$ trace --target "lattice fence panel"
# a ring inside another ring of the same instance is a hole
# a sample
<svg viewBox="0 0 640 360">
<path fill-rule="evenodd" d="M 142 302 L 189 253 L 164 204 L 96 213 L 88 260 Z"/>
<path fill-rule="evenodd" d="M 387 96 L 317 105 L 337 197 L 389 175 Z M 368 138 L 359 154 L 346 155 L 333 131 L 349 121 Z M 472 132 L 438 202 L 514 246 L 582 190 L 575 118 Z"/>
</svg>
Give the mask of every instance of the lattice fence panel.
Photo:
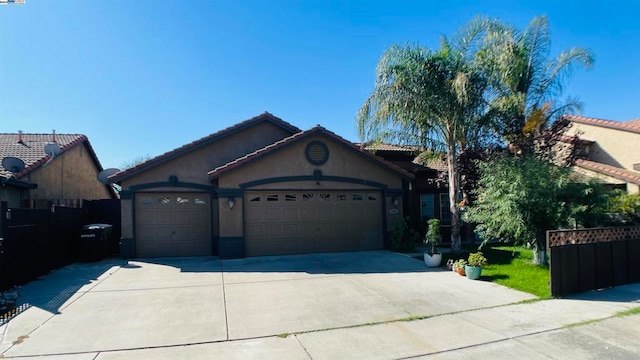
<svg viewBox="0 0 640 360">
<path fill-rule="evenodd" d="M 547 232 L 547 243 L 549 247 L 553 247 L 569 245 L 597 243 L 635 239 L 640 239 L 640 227 L 616 227 L 614 228 L 598 228 L 571 230 L 555 230 Z"/>
</svg>

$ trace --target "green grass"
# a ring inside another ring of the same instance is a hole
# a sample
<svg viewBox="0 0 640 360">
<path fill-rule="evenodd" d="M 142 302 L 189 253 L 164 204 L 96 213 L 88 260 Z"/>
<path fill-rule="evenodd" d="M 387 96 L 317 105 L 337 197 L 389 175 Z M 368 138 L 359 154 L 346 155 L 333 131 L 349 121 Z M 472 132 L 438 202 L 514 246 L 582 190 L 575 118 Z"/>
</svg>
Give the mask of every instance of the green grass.
<svg viewBox="0 0 640 360">
<path fill-rule="evenodd" d="M 495 246 L 485 246 L 482 250 L 489 263 L 483 270 L 481 280 L 490 281 L 518 290 L 533 294 L 542 299 L 552 298 L 549 284 L 550 279 L 549 268 L 546 266 L 539 266 L 532 264 L 532 250 L 524 247 L 514 246 Z"/>
</svg>

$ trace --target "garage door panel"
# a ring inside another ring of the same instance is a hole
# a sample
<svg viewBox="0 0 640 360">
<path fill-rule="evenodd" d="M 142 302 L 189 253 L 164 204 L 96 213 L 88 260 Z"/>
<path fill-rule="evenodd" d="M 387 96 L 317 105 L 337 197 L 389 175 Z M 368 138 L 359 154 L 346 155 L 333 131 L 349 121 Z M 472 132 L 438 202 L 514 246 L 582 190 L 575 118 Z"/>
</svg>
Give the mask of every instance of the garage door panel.
<svg viewBox="0 0 640 360">
<path fill-rule="evenodd" d="M 274 207 L 269 209 L 269 210 L 264 212 L 264 217 L 265 221 L 270 221 L 275 220 L 279 221 L 282 220 L 282 209 L 280 208 Z"/>
<path fill-rule="evenodd" d="M 159 193 L 157 194 L 142 194 L 136 196 L 135 231 L 136 249 L 138 257 L 181 256 L 188 256 L 211 255 L 211 207 L 208 193 Z"/>
<path fill-rule="evenodd" d="M 246 192 L 245 227 L 246 254 L 250 256 L 284 254 L 382 249 L 382 231 L 381 194 L 377 192 L 355 191 L 289 191 L 287 192 Z M 248 200 L 257 198 L 266 199 L 270 197 L 271 201 L 252 202 Z"/>
</svg>

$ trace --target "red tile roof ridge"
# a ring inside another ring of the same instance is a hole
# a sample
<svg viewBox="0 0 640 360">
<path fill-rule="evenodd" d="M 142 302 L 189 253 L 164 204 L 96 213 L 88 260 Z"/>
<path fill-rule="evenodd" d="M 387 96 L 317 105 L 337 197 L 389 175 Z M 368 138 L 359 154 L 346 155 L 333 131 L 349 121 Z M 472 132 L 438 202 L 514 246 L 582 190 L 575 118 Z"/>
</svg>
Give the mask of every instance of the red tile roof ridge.
<svg viewBox="0 0 640 360">
<path fill-rule="evenodd" d="M 209 141 L 213 141 L 217 138 L 230 134 L 266 117 L 269 121 L 275 121 L 292 132 L 299 132 L 302 130 L 266 111 L 263 113 L 255 116 L 251 118 L 218 131 L 164 153 L 128 169 L 125 169 L 109 177 L 115 182 L 119 181 L 127 177 L 135 174 L 144 169 L 163 162 L 164 160 L 172 158 L 172 156 L 178 156 L 183 153 L 202 144 L 203 145 L 207 144 Z"/>
<path fill-rule="evenodd" d="M 385 166 L 403 174 L 405 177 L 412 178 L 415 176 L 400 167 L 373 154 L 367 151 L 361 150 L 358 146 L 321 126 L 318 125 L 311 129 L 294 134 L 289 137 L 280 140 L 239 158 L 218 167 L 208 172 L 209 177 L 216 177 L 223 173 L 231 170 L 258 157 L 277 150 L 300 138 L 307 137 L 317 133 L 324 133 L 335 140 L 364 155 L 369 157 Z"/>
<path fill-rule="evenodd" d="M 601 174 L 611 176 L 623 181 L 630 182 L 635 184 L 640 185 L 640 173 L 635 172 L 624 168 L 621 168 L 607 164 L 597 162 L 583 159 L 578 159 L 574 162 L 576 166 L 597 172 Z"/>
<path fill-rule="evenodd" d="M 581 123 L 591 125 L 632 132 L 636 133 L 640 133 L 640 123 L 636 123 L 635 120 L 627 122 L 619 122 L 611 120 L 580 116 L 578 115 L 563 115 L 564 119 L 578 123 Z"/>
</svg>

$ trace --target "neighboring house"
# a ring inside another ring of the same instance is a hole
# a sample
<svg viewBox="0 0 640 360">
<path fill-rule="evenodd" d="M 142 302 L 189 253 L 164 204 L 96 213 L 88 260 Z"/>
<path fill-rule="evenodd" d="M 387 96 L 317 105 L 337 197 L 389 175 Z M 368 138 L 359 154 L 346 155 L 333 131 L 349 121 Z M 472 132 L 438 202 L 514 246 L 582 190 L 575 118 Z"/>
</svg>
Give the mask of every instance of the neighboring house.
<svg viewBox="0 0 640 360">
<path fill-rule="evenodd" d="M 572 123 L 566 135 L 579 137 L 582 148 L 579 158 L 575 162 L 575 170 L 588 176 L 597 178 L 613 187 L 624 189 L 631 194 L 640 192 L 640 119 L 624 122 L 620 122 L 565 114 L 564 119 Z"/>
<path fill-rule="evenodd" d="M 134 167 L 113 175 L 111 179 L 121 185 L 122 230 L 124 255 L 140 257 L 214 255 L 233 257 L 383 249 L 387 246 L 393 223 L 403 216 L 403 196 L 413 175 L 402 168 L 362 150 L 350 142 L 319 126 L 305 132 L 267 112 L 258 116 L 173 150 Z"/>
<path fill-rule="evenodd" d="M 97 174 L 103 170 L 86 136 L 77 134 L 26 134 L 22 133 L 12 134 L 2 133 L 0 137 L 0 160 L 9 157 L 17 158 L 23 161 L 25 165 L 24 169 L 14 173 L 0 165 L 0 201 L 6 201 L 9 207 L 45 207 L 50 203 L 69 206 L 81 206 L 83 200 L 107 199 L 117 197 L 111 186 L 100 183 L 97 179 Z M 47 144 L 57 144 L 60 153 L 54 157 L 44 152 Z"/>
</svg>

